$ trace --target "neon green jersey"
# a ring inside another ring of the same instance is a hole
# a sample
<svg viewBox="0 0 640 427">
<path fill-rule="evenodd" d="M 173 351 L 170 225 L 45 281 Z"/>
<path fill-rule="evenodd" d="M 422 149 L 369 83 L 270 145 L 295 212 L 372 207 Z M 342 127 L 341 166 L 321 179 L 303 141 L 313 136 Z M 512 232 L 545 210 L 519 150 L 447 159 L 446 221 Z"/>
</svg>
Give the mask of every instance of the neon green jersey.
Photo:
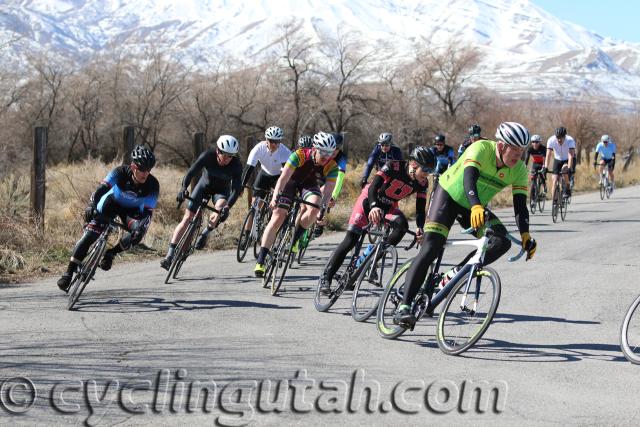
<svg viewBox="0 0 640 427">
<path fill-rule="evenodd" d="M 527 195 L 528 173 L 523 161 L 519 160 L 514 167 L 510 168 L 505 166 L 497 170 L 496 165 L 496 142 L 488 140 L 479 140 L 470 145 L 464 152 L 461 157 L 440 176 L 439 183 L 455 202 L 468 209 L 471 207 L 465 193 L 463 178 L 465 167 L 475 167 L 481 172 L 477 182 L 478 197 L 484 208 L 494 196 L 504 188 L 511 185 L 513 194 L 520 194 Z"/>
</svg>

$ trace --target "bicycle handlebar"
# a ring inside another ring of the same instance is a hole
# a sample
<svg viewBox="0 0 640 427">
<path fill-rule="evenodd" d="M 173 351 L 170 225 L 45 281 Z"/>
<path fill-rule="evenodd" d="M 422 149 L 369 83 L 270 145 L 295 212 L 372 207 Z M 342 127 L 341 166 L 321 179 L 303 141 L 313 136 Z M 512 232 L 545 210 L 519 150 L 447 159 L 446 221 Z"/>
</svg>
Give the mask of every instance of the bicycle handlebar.
<svg viewBox="0 0 640 427">
<path fill-rule="evenodd" d="M 188 196 L 185 196 L 185 199 L 188 200 L 192 201 L 195 203 L 199 203 L 200 207 L 206 209 L 210 210 L 215 213 L 221 213 L 221 211 L 215 208 L 208 205 L 208 199 L 204 199 L 198 202 L 198 201 Z M 179 202 L 178 205 L 178 209 L 179 209 L 183 202 Z"/>
</svg>

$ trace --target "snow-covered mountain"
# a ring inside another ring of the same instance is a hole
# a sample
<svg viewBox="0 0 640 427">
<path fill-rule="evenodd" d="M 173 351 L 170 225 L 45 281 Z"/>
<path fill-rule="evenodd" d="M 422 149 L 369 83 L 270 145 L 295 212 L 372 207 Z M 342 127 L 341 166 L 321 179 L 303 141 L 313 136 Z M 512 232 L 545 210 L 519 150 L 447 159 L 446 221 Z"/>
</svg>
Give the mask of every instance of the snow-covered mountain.
<svg viewBox="0 0 640 427">
<path fill-rule="evenodd" d="M 483 60 L 473 81 L 502 93 L 518 96 L 545 98 L 592 96 L 628 101 L 640 100 L 640 45 L 603 37 L 579 26 L 559 19 L 526 0 L 226 0 L 5 0 L 0 6 L 0 48 L 4 41 L 21 37 L 20 41 L 0 50 L 3 57 L 18 61 L 26 51 L 46 50 L 82 63 L 97 52 L 119 48 L 125 45 L 142 48 L 151 43 L 179 54 L 182 59 L 196 64 L 215 60 L 221 52 L 245 58 L 259 57 L 274 46 L 275 39 L 281 35 L 283 23 L 295 17 L 300 25 L 300 30 L 313 41 L 319 41 L 325 33 L 335 34 L 338 24 L 344 30 L 355 30 L 366 43 L 388 56 L 388 61 L 407 61 L 412 59 L 416 44 L 442 43 L 453 36 L 480 49 Z M 393 46 L 392 54 L 381 46 Z"/>
</svg>

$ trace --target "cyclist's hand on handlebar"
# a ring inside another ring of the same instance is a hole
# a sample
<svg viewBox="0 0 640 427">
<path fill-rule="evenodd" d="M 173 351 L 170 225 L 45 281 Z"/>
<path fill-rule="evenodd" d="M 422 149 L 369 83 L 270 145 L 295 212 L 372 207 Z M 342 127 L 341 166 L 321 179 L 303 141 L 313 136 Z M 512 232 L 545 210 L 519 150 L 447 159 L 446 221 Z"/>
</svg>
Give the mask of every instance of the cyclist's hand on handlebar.
<svg viewBox="0 0 640 427">
<path fill-rule="evenodd" d="M 369 221 L 376 225 L 378 225 L 381 221 L 383 217 L 383 210 L 377 207 L 373 207 L 369 213 L 368 217 Z"/>
<path fill-rule="evenodd" d="M 85 208 L 84 213 L 84 219 L 86 223 L 88 223 L 93 219 L 96 214 L 96 207 L 91 203 Z"/>
<path fill-rule="evenodd" d="M 179 203 L 183 203 L 185 199 L 188 195 L 189 194 L 187 189 L 183 188 L 181 188 L 178 192 L 176 197 L 176 201 Z"/>
<path fill-rule="evenodd" d="M 522 244 L 522 248 L 527 252 L 527 256 L 526 260 L 528 261 L 529 260 L 533 257 L 535 253 L 537 248 L 537 244 L 535 240 L 531 238 L 529 233 L 527 232 L 526 232 L 521 234 Z"/>
<path fill-rule="evenodd" d="M 549 170 L 545 167 L 544 167 L 540 169 L 541 174 L 545 175 L 548 171 Z"/>
<path fill-rule="evenodd" d="M 422 228 L 417 228 L 415 234 L 415 239 L 417 243 L 418 244 L 422 244 L 423 239 L 424 237 L 424 233 Z"/>
<path fill-rule="evenodd" d="M 485 210 L 483 206 L 479 205 L 475 205 L 471 207 L 471 213 L 470 218 L 471 226 L 477 230 L 483 226 L 485 222 Z"/>
<path fill-rule="evenodd" d="M 223 223 L 228 217 L 229 215 L 229 209 L 230 209 L 228 205 L 224 205 L 220 210 L 219 217 L 219 224 Z"/>
</svg>

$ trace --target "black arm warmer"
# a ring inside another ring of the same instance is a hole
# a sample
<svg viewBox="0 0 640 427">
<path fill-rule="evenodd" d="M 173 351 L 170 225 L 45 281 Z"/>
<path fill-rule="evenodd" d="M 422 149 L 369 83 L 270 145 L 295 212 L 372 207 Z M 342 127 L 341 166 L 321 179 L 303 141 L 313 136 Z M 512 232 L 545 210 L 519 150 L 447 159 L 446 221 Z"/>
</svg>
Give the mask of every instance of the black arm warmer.
<svg viewBox="0 0 640 427">
<path fill-rule="evenodd" d="M 104 182 L 100 184 L 92 195 L 90 199 L 90 203 L 96 206 L 100 200 L 110 189 L 110 185 Z"/>
<path fill-rule="evenodd" d="M 251 175 L 255 168 L 256 167 L 249 164 L 247 164 L 244 169 L 242 177 L 241 184 L 242 187 L 246 186 L 247 183 Z"/>
<path fill-rule="evenodd" d="M 513 203 L 516 223 L 521 234 L 529 231 L 529 214 L 527 204 L 527 196 L 523 194 L 514 194 L 513 197 Z"/>
<path fill-rule="evenodd" d="M 478 195 L 477 186 L 477 182 L 480 175 L 480 171 L 476 167 L 469 166 L 464 169 L 463 181 L 464 183 L 464 189 L 467 199 L 471 205 L 469 206 L 480 205 L 481 203 Z"/>
<path fill-rule="evenodd" d="M 426 215 L 425 213 L 426 203 L 427 202 L 426 198 L 416 198 L 416 223 L 417 227 L 421 229 L 424 227 Z"/>
<path fill-rule="evenodd" d="M 370 205 L 378 202 L 377 197 L 378 192 L 382 187 L 384 181 L 382 177 L 378 175 L 375 175 L 369 187 L 368 192 L 368 200 Z"/>
</svg>

